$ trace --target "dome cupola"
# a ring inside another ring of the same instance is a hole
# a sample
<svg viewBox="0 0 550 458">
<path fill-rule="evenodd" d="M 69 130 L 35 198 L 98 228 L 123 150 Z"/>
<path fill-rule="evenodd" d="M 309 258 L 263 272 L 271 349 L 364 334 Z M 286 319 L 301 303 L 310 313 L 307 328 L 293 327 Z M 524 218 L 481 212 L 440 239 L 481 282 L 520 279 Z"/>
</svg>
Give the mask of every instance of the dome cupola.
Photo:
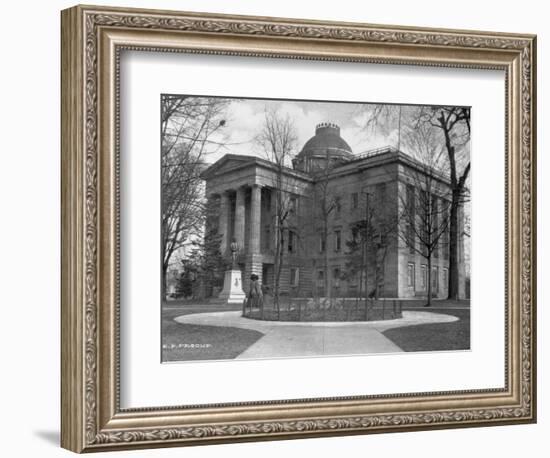
<svg viewBox="0 0 550 458">
<path fill-rule="evenodd" d="M 327 166 L 330 168 L 353 159 L 353 154 L 351 149 L 347 142 L 340 136 L 340 127 L 334 123 L 326 122 L 316 125 L 315 135 L 306 142 L 300 152 L 293 161 L 294 168 L 301 171 L 312 173 L 325 170 Z"/>
</svg>

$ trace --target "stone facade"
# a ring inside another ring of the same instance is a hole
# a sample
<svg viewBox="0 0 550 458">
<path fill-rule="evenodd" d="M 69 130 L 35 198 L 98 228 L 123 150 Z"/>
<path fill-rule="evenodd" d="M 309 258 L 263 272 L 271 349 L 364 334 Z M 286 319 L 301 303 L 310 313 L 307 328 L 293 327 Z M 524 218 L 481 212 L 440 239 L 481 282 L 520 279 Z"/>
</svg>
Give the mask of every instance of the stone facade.
<svg viewBox="0 0 550 458">
<path fill-rule="evenodd" d="M 221 250 L 223 255 L 230 257 L 229 246 L 234 238 L 239 246 L 238 264 L 243 274 L 243 284 L 246 292 L 251 273 L 258 274 L 263 285 L 272 286 L 274 281 L 274 261 L 276 234 L 276 189 L 281 186 L 289 215 L 285 220 L 283 247 L 283 267 L 280 280 L 281 292 L 302 296 L 325 295 L 325 276 L 328 275 L 332 295 L 354 297 L 365 292 L 383 297 L 408 298 L 427 295 L 427 260 L 409 247 L 401 236 L 400 206 L 412 173 L 427 173 L 421 164 L 398 150 L 388 147 L 355 156 L 341 136 L 337 125 L 325 123 L 317 126 L 316 135 L 309 140 L 293 161 L 293 168 L 285 167 L 281 175 L 274 163 L 256 157 L 227 154 L 203 172 L 207 195 L 218 207 L 218 230 L 222 237 Z M 432 272 L 433 296 L 440 298 L 447 297 L 448 255 L 443 242 L 432 257 Z M 385 224 L 378 224 L 372 240 L 360 255 L 353 251 L 357 222 L 368 219 L 366 215 Z M 460 289 L 461 297 L 465 294 L 464 251 L 462 238 L 459 242 Z M 431 177 L 436 179 L 440 190 L 449 189 L 446 178 L 434 172 Z M 367 278 L 355 272 L 353 266 L 359 256 L 364 264 Z"/>
</svg>

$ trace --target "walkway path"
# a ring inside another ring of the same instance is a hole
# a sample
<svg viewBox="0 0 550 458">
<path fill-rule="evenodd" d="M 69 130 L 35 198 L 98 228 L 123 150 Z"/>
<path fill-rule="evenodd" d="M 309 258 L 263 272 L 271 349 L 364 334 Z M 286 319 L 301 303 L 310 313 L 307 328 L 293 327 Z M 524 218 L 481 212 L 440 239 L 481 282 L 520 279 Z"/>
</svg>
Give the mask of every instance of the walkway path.
<svg viewBox="0 0 550 458">
<path fill-rule="evenodd" d="M 416 311 L 403 311 L 403 318 L 394 320 L 363 322 L 278 322 L 255 320 L 241 317 L 241 311 L 225 311 L 184 315 L 174 318 L 178 323 L 187 324 L 241 328 L 260 331 L 265 335 L 236 358 L 249 359 L 283 357 L 342 355 L 402 352 L 400 348 L 382 334 L 385 330 L 398 327 L 425 324 L 458 321 L 457 317 L 436 313 Z"/>
</svg>

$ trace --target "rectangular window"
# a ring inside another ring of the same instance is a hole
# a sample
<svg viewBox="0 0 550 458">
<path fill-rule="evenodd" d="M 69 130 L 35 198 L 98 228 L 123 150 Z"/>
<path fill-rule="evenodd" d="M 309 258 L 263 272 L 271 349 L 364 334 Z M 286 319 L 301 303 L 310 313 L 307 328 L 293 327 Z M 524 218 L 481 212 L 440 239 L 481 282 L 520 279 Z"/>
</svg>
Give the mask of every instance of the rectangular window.
<svg viewBox="0 0 550 458">
<path fill-rule="evenodd" d="M 335 288 L 339 288 L 340 286 L 340 269 L 339 267 L 335 267 L 334 269 L 333 267 L 333 285 Z"/>
<path fill-rule="evenodd" d="M 264 228 L 264 232 L 263 245 L 264 250 L 267 251 L 271 249 L 271 242 L 272 244 L 271 235 L 271 229 L 270 225 L 266 225 Z"/>
<path fill-rule="evenodd" d="M 407 221 L 407 240 L 406 242 L 409 249 L 409 253 L 411 254 L 415 254 L 416 253 L 415 248 L 415 233 L 413 223 L 409 221 Z"/>
<path fill-rule="evenodd" d="M 385 205 L 386 197 L 386 183 L 380 183 L 376 185 L 375 192 L 377 203 L 379 207 L 379 208 L 383 208 L 384 203 Z"/>
<path fill-rule="evenodd" d="M 326 246 L 326 241 L 324 236 L 322 235 L 320 235 L 319 240 L 319 250 L 321 253 L 325 252 Z"/>
<path fill-rule="evenodd" d="M 336 216 L 340 216 L 341 210 L 341 198 L 338 196 L 335 197 L 334 205 Z"/>
<path fill-rule="evenodd" d="M 292 287 L 297 287 L 299 283 L 299 269 L 297 268 L 291 268 L 290 271 L 290 283 Z"/>
<path fill-rule="evenodd" d="M 444 235 L 445 237 L 444 255 L 444 259 L 448 261 L 450 256 L 450 233 L 449 228 L 447 228 Z"/>
<path fill-rule="evenodd" d="M 351 194 L 351 201 L 352 209 L 357 209 L 358 207 L 359 200 L 358 197 L 358 192 L 357 194 L 356 192 Z"/>
<path fill-rule="evenodd" d="M 341 230 L 336 230 L 335 233 L 335 251 L 340 251 L 341 249 Z"/>
<path fill-rule="evenodd" d="M 406 186 L 406 209 L 408 214 L 411 218 L 414 213 L 415 203 L 415 190 L 414 186 L 410 184 Z"/>
<path fill-rule="evenodd" d="M 439 270 L 438 266 L 433 266 L 432 269 L 432 293 L 437 293 L 439 290 Z"/>
<path fill-rule="evenodd" d="M 426 290 L 427 289 L 428 281 L 428 272 L 427 265 L 423 264 L 421 266 L 421 284 L 422 290 Z"/>
<path fill-rule="evenodd" d="M 415 227 L 414 227 L 416 219 L 415 204 L 415 189 L 413 185 L 407 185 L 406 190 L 406 200 L 405 219 L 407 226 L 406 244 L 409 248 L 409 253 L 414 255 L 415 251 Z"/>
<path fill-rule="evenodd" d="M 288 246 L 287 244 L 288 252 L 291 253 L 292 253 L 296 251 L 296 235 L 293 231 L 289 231 L 288 234 Z"/>
<path fill-rule="evenodd" d="M 445 268 L 443 270 L 443 286 L 442 284 L 443 289 L 447 289 L 448 287 L 448 270 L 449 269 Z"/>
<path fill-rule="evenodd" d="M 358 223 L 356 223 L 351 227 L 351 231 L 352 239 L 353 243 L 358 243 L 359 239 L 359 228 Z"/>
<path fill-rule="evenodd" d="M 437 196 L 432 195 L 432 215 L 433 215 L 431 223 L 432 223 L 432 232 L 435 237 L 434 238 L 439 236 L 440 232 L 439 221 L 440 221 L 439 216 L 439 204 Z M 434 240 L 435 244 L 433 250 L 433 255 L 436 260 L 439 256 L 439 245 L 438 241 Z"/>
<path fill-rule="evenodd" d="M 408 263 L 407 268 L 407 286 L 410 287 L 414 287 L 415 285 L 415 264 L 413 263 Z"/>
<path fill-rule="evenodd" d="M 317 270 L 317 286 L 319 287 L 323 287 L 324 285 L 324 272 L 323 270 L 319 270 L 318 272 Z"/>
<path fill-rule="evenodd" d="M 289 212 L 291 213 L 295 213 L 297 212 L 298 204 L 298 200 L 296 196 L 292 196 L 290 197 L 289 206 Z"/>
</svg>

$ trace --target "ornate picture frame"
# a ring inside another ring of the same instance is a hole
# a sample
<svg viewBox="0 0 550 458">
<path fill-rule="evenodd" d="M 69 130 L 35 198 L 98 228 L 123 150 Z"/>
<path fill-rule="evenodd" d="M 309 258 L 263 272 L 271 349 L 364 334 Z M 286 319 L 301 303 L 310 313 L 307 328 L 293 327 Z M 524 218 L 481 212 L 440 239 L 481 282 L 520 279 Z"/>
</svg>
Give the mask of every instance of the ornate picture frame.
<svg viewBox="0 0 550 458">
<path fill-rule="evenodd" d="M 84 452 L 260 440 L 526 423 L 536 422 L 536 36 L 530 35 L 419 28 L 257 17 L 84 6 L 78 6 L 62 11 L 62 187 L 62 298 L 61 309 L 62 403 L 61 446 L 76 452 Z M 331 397 L 277 401 L 258 400 L 250 403 L 124 409 L 120 407 L 119 190 L 120 54 L 122 50 L 296 59 L 495 70 L 505 71 L 505 147 L 506 151 L 505 292 L 505 388 L 448 392 L 400 393 L 381 395 Z"/>
</svg>

